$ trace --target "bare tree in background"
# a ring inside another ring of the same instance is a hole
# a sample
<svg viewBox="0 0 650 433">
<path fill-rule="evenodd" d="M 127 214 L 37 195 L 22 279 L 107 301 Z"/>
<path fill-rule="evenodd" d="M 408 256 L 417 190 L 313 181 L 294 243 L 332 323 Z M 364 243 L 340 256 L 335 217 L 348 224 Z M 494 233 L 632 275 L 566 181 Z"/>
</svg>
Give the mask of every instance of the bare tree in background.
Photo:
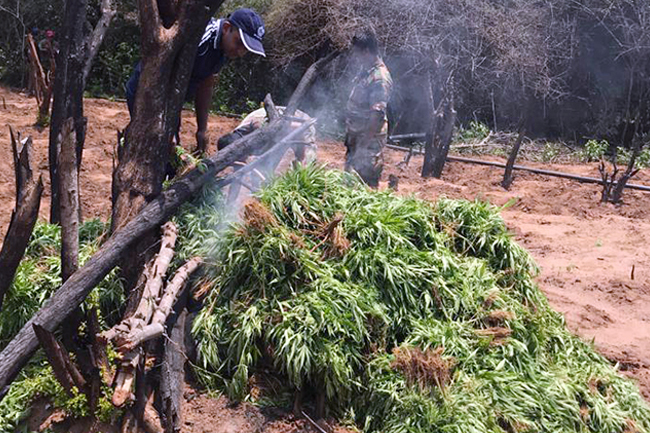
<svg viewBox="0 0 650 433">
<path fill-rule="evenodd" d="M 75 163 L 78 171 L 81 165 L 82 155 L 85 140 L 86 122 L 83 112 L 83 94 L 88 73 L 115 12 L 114 0 L 103 0 L 101 6 L 101 16 L 93 31 L 89 32 L 87 17 L 88 0 L 66 0 L 60 43 L 60 50 L 56 59 L 56 73 L 54 78 L 52 110 L 49 141 L 49 166 L 51 185 L 51 200 L 50 223 L 60 223 L 60 203 L 59 156 L 61 151 L 59 139 L 65 121 L 72 117 L 73 123 L 75 154 Z"/>
</svg>

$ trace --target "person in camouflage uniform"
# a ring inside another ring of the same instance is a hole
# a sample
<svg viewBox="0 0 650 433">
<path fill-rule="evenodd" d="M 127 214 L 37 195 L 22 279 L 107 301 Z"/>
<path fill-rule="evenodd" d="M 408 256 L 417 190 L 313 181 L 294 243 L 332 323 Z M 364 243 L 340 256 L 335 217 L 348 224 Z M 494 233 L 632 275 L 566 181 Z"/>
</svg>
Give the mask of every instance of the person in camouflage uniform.
<svg viewBox="0 0 650 433">
<path fill-rule="evenodd" d="M 346 171 L 355 170 L 370 187 L 377 188 L 383 168 L 383 148 L 386 142 L 388 129 L 386 110 L 392 86 L 392 79 L 389 71 L 379 55 L 377 40 L 372 33 L 365 33 L 360 36 L 355 36 L 352 42 L 354 58 L 358 60 L 362 67 L 362 71 L 354 78 L 354 85 L 347 104 L 346 131 Z"/>
</svg>

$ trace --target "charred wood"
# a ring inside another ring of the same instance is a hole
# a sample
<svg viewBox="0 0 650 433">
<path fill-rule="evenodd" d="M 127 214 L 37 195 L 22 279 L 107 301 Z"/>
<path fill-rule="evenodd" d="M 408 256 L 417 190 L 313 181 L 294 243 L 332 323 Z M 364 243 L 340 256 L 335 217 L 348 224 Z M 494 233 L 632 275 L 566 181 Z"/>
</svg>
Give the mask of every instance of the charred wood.
<svg viewBox="0 0 650 433">
<path fill-rule="evenodd" d="M 518 137 L 514 144 L 508 159 L 506 166 L 502 183 L 503 188 L 507 190 L 509 189 L 514 179 L 513 172 L 513 168 L 515 164 L 517 156 L 523 140 L 525 134 L 525 130 L 522 125 L 520 129 Z"/>
<path fill-rule="evenodd" d="M 15 273 L 27 247 L 32 232 L 38 216 L 43 188 L 42 179 L 34 180 L 30 162 L 30 157 L 32 142 L 31 138 L 27 138 L 19 150 L 20 140 L 10 127 L 11 142 L 14 162 L 16 190 L 16 204 L 11 216 L 11 220 L 0 251 L 0 311 L 2 307 L 2 302 L 13 281 Z"/>
<path fill-rule="evenodd" d="M 86 385 L 86 381 L 76 367 L 71 361 L 67 351 L 63 347 L 56 339 L 52 333 L 38 324 L 33 324 L 34 331 L 40 343 L 43 348 L 47 358 L 53 369 L 54 375 L 69 395 L 73 397 L 73 387 L 75 387 L 80 391 L 85 390 Z"/>
</svg>

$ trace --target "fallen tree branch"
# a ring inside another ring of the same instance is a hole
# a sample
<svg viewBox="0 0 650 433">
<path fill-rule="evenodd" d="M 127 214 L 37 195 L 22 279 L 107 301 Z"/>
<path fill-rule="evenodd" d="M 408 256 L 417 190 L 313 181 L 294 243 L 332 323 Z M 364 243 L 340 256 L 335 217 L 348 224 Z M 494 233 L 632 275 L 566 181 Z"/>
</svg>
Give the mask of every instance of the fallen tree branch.
<svg viewBox="0 0 650 433">
<path fill-rule="evenodd" d="M 195 257 L 179 268 L 174 277 L 167 286 L 164 294 L 155 310 L 151 323 L 141 329 L 136 330 L 131 332 L 121 343 L 120 349 L 132 350 L 147 341 L 163 335 L 165 328 L 165 323 L 172 309 L 177 298 L 189 276 L 197 269 L 201 263 L 200 257 Z"/>
<path fill-rule="evenodd" d="M 117 350 L 123 354 L 115 381 L 116 384 L 112 400 L 115 406 L 120 407 L 129 399 L 135 374 L 135 369 L 140 362 L 141 352 L 137 347 L 128 344 L 130 340 L 129 336 L 133 333 L 139 332 L 147 326 L 154 312 L 154 308 L 163 288 L 163 280 L 174 254 L 174 248 L 177 237 L 177 227 L 169 221 L 163 227 L 160 250 L 157 256 L 152 259 L 143 272 L 145 285 L 141 299 L 134 314 L 110 330 L 103 334 L 103 338 L 106 342 L 110 340 L 116 343 Z"/>
<path fill-rule="evenodd" d="M 11 216 L 11 220 L 0 251 L 0 312 L 2 309 L 2 305 L 5 295 L 11 286 L 17 269 L 28 245 L 29 240 L 38 216 L 43 188 L 43 184 L 41 176 L 37 181 L 33 179 L 33 174 L 30 164 L 30 157 L 32 142 L 31 137 L 26 139 L 20 150 L 18 149 L 20 138 L 15 135 L 13 129 L 10 128 L 10 132 L 14 163 L 16 188 L 16 204 Z"/>
<path fill-rule="evenodd" d="M 218 185 L 223 187 L 235 181 L 239 181 L 242 177 L 251 172 L 253 172 L 263 179 L 265 179 L 264 175 L 259 172 L 258 168 L 266 165 L 271 158 L 276 159 L 279 154 L 283 154 L 294 142 L 294 138 L 300 136 L 316 122 L 316 118 L 308 121 L 290 133 L 283 139 L 274 145 L 256 159 L 234 172 L 219 180 Z"/>
</svg>

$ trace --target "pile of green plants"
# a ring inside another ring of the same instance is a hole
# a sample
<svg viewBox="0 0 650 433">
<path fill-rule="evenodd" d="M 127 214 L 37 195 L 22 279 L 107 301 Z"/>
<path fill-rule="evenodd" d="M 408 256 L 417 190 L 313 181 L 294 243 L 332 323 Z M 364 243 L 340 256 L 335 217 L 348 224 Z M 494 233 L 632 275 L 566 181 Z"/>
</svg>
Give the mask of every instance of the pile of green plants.
<svg viewBox="0 0 650 433">
<path fill-rule="evenodd" d="M 244 206 L 240 221 L 224 229 L 215 214 L 219 212 L 218 200 L 207 194 L 205 204 L 186 211 L 181 220 L 187 222 L 196 215 L 183 235 L 185 243 L 204 255 L 208 265 L 198 287 L 208 295 L 192 329 L 198 344 L 197 374 L 209 387 L 225 391 L 233 398 L 289 407 L 298 390 L 308 408 L 317 395 L 325 397 L 330 415 L 355 422 L 362 431 L 377 432 L 617 432 L 650 431 L 650 409 L 633 383 L 619 374 L 593 347 L 567 332 L 562 316 L 552 310 L 532 279 L 537 270 L 529 254 L 511 238 L 496 208 L 487 203 L 441 199 L 434 204 L 384 191 L 370 191 L 351 175 L 310 165 L 292 170 L 275 181 Z"/>
<path fill-rule="evenodd" d="M 61 274 L 60 257 L 61 235 L 59 226 L 39 222 L 35 228 L 25 255 L 19 266 L 13 283 L 4 300 L 0 317 L 0 351 L 4 348 L 25 324 L 61 285 Z M 11 386 L 7 394 L 0 402 L 0 433 L 12 433 L 24 430 L 25 426 L 20 423 L 28 417 L 34 400 L 41 397 L 50 400 L 50 407 L 62 409 L 70 416 L 82 417 L 90 414 L 85 395 L 76 389 L 70 398 L 55 377 L 43 354 L 39 351 Z M 101 325 L 106 327 L 118 321 L 121 316 L 120 309 L 124 302 L 123 288 L 114 270 L 91 293 L 82 306 L 83 311 L 92 308 L 97 309 Z M 80 225 L 80 242 L 79 260 L 82 265 L 97 249 L 108 228 L 106 224 L 98 220 L 90 220 Z M 108 420 L 118 413 L 106 397 L 100 400 L 96 415 L 103 420 Z"/>
</svg>

